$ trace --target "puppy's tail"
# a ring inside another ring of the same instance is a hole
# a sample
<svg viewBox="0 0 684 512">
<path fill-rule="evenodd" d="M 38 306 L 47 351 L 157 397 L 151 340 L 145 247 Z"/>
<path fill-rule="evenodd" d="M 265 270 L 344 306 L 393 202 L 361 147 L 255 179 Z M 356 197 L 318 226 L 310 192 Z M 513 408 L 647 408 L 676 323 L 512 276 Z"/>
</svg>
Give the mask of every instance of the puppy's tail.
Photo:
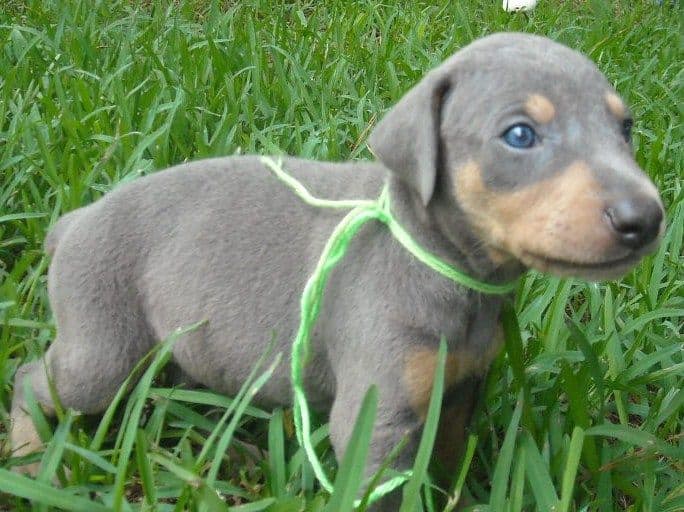
<svg viewBox="0 0 684 512">
<path fill-rule="evenodd" d="M 79 216 L 80 210 L 75 210 L 68 213 L 61 217 L 52 227 L 45 238 L 44 247 L 45 252 L 52 257 L 58 245 L 64 234 Z"/>
</svg>

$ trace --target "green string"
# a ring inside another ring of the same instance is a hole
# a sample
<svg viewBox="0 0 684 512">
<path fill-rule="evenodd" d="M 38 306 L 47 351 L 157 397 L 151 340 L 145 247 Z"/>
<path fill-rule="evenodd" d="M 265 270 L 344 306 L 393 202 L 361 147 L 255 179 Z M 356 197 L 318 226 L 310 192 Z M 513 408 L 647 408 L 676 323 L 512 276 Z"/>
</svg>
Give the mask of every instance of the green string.
<svg viewBox="0 0 684 512">
<path fill-rule="evenodd" d="M 334 229 L 323 250 L 316 267 L 306 284 L 300 300 L 300 324 L 292 347 L 291 366 L 291 375 L 294 392 L 293 414 L 297 438 L 304 450 L 315 474 L 324 489 L 332 494 L 333 488 L 315 452 L 311 439 L 310 415 L 304 390 L 304 369 L 309 356 L 310 335 L 319 313 L 324 291 L 330 272 L 344 256 L 352 239 L 362 225 L 371 220 L 376 220 L 386 224 L 395 238 L 421 262 L 456 283 L 486 294 L 505 294 L 514 290 L 518 281 L 498 285 L 482 282 L 464 273 L 422 248 L 406 231 L 391 214 L 388 190 L 385 186 L 378 200 L 329 200 L 316 198 L 299 182 L 282 169 L 281 163 L 264 156 L 261 161 L 282 181 L 288 186 L 307 204 L 323 208 L 342 208 L 351 210 Z M 371 495 L 370 501 L 374 501 L 403 483 L 410 475 L 409 471 L 380 485 Z"/>
</svg>

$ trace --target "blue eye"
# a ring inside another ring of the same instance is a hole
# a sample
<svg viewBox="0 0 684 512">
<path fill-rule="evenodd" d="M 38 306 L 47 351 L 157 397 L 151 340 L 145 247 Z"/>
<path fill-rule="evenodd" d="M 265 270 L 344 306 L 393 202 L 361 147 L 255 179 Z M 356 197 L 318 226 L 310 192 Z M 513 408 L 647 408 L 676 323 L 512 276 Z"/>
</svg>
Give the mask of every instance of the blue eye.
<svg viewBox="0 0 684 512">
<path fill-rule="evenodd" d="M 526 124 L 522 123 L 518 123 L 510 127 L 504 132 L 502 136 L 504 140 L 509 146 L 520 149 L 527 149 L 533 147 L 537 141 L 537 135 L 533 128 Z"/>
</svg>

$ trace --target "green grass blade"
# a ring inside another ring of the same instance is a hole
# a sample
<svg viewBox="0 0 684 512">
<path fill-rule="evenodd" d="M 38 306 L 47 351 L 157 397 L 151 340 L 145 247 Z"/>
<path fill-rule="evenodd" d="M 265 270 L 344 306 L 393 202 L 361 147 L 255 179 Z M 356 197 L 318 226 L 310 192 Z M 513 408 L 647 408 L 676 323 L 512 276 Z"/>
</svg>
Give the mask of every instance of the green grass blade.
<svg viewBox="0 0 684 512">
<path fill-rule="evenodd" d="M 198 500 L 201 512 L 229 512 L 229 507 L 220 497 L 215 490 L 205 485 L 200 487 L 199 492 Z"/>
<path fill-rule="evenodd" d="M 117 465 L 117 472 L 115 480 L 113 496 L 113 509 L 117 511 L 122 510 L 124 503 L 124 489 L 130 456 L 137 434 L 141 413 L 149 392 L 153 379 L 169 359 L 174 345 L 183 335 L 198 328 L 204 322 L 200 322 L 174 332 L 160 347 L 150 365 L 138 383 L 130 398 L 133 404 L 130 416 L 126 424 L 123 428 L 124 433 Z"/>
<path fill-rule="evenodd" d="M 192 471 L 184 467 L 178 462 L 172 460 L 168 457 L 157 453 L 151 453 L 147 455 L 149 459 L 162 466 L 168 470 L 179 479 L 188 484 L 194 487 L 200 487 L 203 483 L 202 478 Z"/>
<path fill-rule="evenodd" d="M 525 450 L 518 450 L 511 477 L 510 492 L 510 500 L 508 510 L 510 512 L 520 512 L 523 511 L 525 479 L 525 470 L 526 466 L 525 457 Z"/>
<path fill-rule="evenodd" d="M 104 458 L 91 450 L 69 443 L 65 443 L 65 449 L 76 454 L 81 458 L 87 461 L 96 467 L 99 468 L 107 473 L 114 475 L 116 472 L 116 467 Z"/>
<path fill-rule="evenodd" d="M 545 316 L 548 321 L 545 332 L 544 341 L 547 351 L 552 353 L 561 349 L 559 336 L 563 331 L 565 316 L 565 309 L 572 289 L 573 279 L 560 280 L 559 288 L 553 297 L 549 313 Z"/>
<path fill-rule="evenodd" d="M 546 462 L 543 459 L 533 439 L 530 435 L 525 435 L 523 439 L 520 449 L 525 451 L 526 466 L 525 467 L 528 483 L 535 497 L 539 509 L 547 511 L 558 510 L 559 502 Z"/>
<path fill-rule="evenodd" d="M 573 493 L 574 485 L 577 479 L 577 471 L 581 455 L 584 438 L 584 433 L 583 429 L 579 427 L 575 427 L 573 431 L 568 450 L 568 455 L 562 479 L 561 497 L 559 509 L 559 512 L 569 512 Z"/>
<path fill-rule="evenodd" d="M 289 461 L 287 471 L 289 475 L 294 475 L 302 468 L 307 466 L 306 461 L 306 455 L 302 447 L 299 447 L 292 456 Z M 326 424 L 314 431 L 311 435 L 311 442 L 313 447 L 315 448 L 329 436 L 329 426 Z"/>
<path fill-rule="evenodd" d="M 43 213 L 35 212 L 33 213 L 21 213 L 9 214 L 0 216 L 0 223 L 12 221 L 28 219 L 32 219 L 46 217 L 47 214 Z"/>
<path fill-rule="evenodd" d="M 150 389 L 150 394 L 153 398 L 157 396 L 176 401 L 187 402 L 191 404 L 199 404 L 224 408 L 229 409 L 235 406 L 235 398 L 229 397 L 205 390 L 198 390 L 171 388 L 158 388 L 154 387 Z M 245 409 L 245 414 L 256 418 L 265 419 L 270 419 L 271 413 L 253 406 L 250 406 Z"/>
<path fill-rule="evenodd" d="M 56 474 L 64 453 L 66 442 L 73 420 L 73 411 L 69 409 L 55 431 L 54 435 L 48 444 L 41 461 L 41 468 L 36 480 L 46 483 L 55 480 Z"/>
<path fill-rule="evenodd" d="M 278 503 L 275 499 L 271 498 L 261 500 L 257 501 L 247 504 L 236 506 L 230 508 L 230 512 L 259 512 L 267 510 L 272 510 L 276 512 L 280 509 L 277 508 Z M 301 507 L 296 509 L 292 509 L 293 511 L 297 510 L 301 510 Z"/>
<path fill-rule="evenodd" d="M 425 480 L 428 466 L 434 443 L 436 437 L 444 389 L 444 377 L 447 347 L 443 337 L 440 343 L 429 405 L 423 431 L 409 481 L 405 484 L 400 512 L 413 512 L 420 501 L 420 490 Z"/>
<path fill-rule="evenodd" d="M 589 383 L 583 377 L 587 374 L 582 371 L 579 375 L 575 375 L 567 364 L 564 364 L 561 371 L 561 375 L 563 380 L 562 384 L 568 400 L 568 407 L 570 414 L 578 428 L 588 428 L 591 422 L 589 413 L 590 405 Z M 599 461 L 598 452 L 593 439 L 588 439 L 586 443 L 583 443 L 586 463 L 592 471 L 596 471 L 599 466 Z"/>
<path fill-rule="evenodd" d="M 334 489 L 327 507 L 326 512 L 344 512 L 353 510 L 355 500 L 359 492 L 365 473 L 366 460 L 371 441 L 376 414 L 378 397 L 378 392 L 376 386 L 372 386 L 365 395 L 343 457 L 334 482 Z"/>
<path fill-rule="evenodd" d="M 130 392 L 130 388 L 137 377 L 159 350 L 159 346 L 153 349 L 140 360 L 129 374 L 118 390 L 112 401 L 107 408 L 101 419 L 97 429 L 90 444 L 90 449 L 94 451 L 99 450 L 110 427 L 114 419 L 114 416 L 119 405 Z"/>
<path fill-rule="evenodd" d="M 650 433 L 627 426 L 618 424 L 606 424 L 592 427 L 586 430 L 585 434 L 589 436 L 603 436 L 612 437 L 633 445 L 649 450 L 656 450 L 675 458 L 680 458 L 684 457 L 684 449 L 681 447 L 674 447 Z"/>
<path fill-rule="evenodd" d="M 518 428 L 522 414 L 523 406 L 523 392 L 520 391 L 516 405 L 497 459 L 492 480 L 489 507 L 493 510 L 497 510 L 504 511 L 506 504 L 506 494 L 510 477 L 510 469 L 512 464 L 516 441 L 518 434 Z"/>
<path fill-rule="evenodd" d="M 251 370 L 234 399 L 229 402 L 220 420 L 212 430 L 211 428 L 211 434 L 203 444 L 202 450 L 196 460 L 195 465 L 197 469 L 202 465 L 217 441 L 221 436 L 221 432 L 229 417 L 235 413 L 239 409 L 241 410 L 240 417 L 250 408 L 249 401 L 245 402 L 244 397 L 249 393 L 258 372 L 271 353 L 275 342 L 275 337 L 272 338 L 268 345 Z M 240 419 L 233 417 L 234 422 Z M 217 452 L 216 456 L 220 455 Z"/>
<path fill-rule="evenodd" d="M 477 446 L 478 436 L 473 434 L 469 434 L 467 440 L 461 464 L 455 480 L 451 490 L 447 505 L 445 508 L 444 512 L 449 512 L 455 509 L 459 502 L 463 488 L 465 484 L 467 475 L 471 465 L 475 452 Z"/>
<path fill-rule="evenodd" d="M 400 442 L 393 448 L 389 455 L 385 458 L 380 466 L 370 480 L 365 493 L 360 502 L 358 508 L 360 510 L 366 510 L 366 507 L 379 496 L 385 496 L 384 487 L 390 490 L 386 485 L 393 485 L 391 479 L 383 484 L 380 484 L 385 474 L 389 469 L 403 450 L 408 442 L 408 437 L 404 436 Z M 404 482 L 397 481 L 395 488 Z"/>
<path fill-rule="evenodd" d="M 268 435 L 268 454 L 271 491 L 273 496 L 277 498 L 285 496 L 286 474 L 287 469 L 286 465 L 285 444 L 283 430 L 283 411 L 280 407 L 274 410 L 269 422 Z"/>
<path fill-rule="evenodd" d="M 50 426 L 41 407 L 37 401 L 31 385 L 29 379 L 24 379 L 24 395 L 28 411 L 31 417 L 33 423 L 42 441 L 46 442 L 51 438 L 52 434 Z"/>
<path fill-rule="evenodd" d="M 147 455 L 149 448 L 146 435 L 143 429 L 137 429 L 135 448 L 136 460 L 140 477 L 140 481 L 145 495 L 145 501 L 148 505 L 152 506 L 156 504 L 157 500 L 153 471 Z"/>
<path fill-rule="evenodd" d="M 88 498 L 78 496 L 68 490 L 55 488 L 50 484 L 31 479 L 0 468 L 0 491 L 16 496 L 22 497 L 33 503 L 46 505 L 60 508 L 64 510 L 75 512 L 106 512 L 111 509 L 95 502 Z"/>
<path fill-rule="evenodd" d="M 264 373 L 258 377 L 250 387 L 248 391 L 238 404 L 231 420 L 218 442 L 216 448 L 216 452 L 209 470 L 206 481 L 210 488 L 214 486 L 221 464 L 223 456 L 231 441 L 239 421 L 242 417 L 249 403 L 263 386 L 270 378 L 281 360 L 281 354 L 278 354 L 274 361 Z"/>
<path fill-rule="evenodd" d="M 501 316 L 503 327 L 506 352 L 508 356 L 514 380 L 514 391 L 522 390 L 524 399 L 521 403 L 523 408 L 523 424 L 533 435 L 536 429 L 533 413 L 530 407 L 531 399 L 531 393 L 525 376 L 524 349 L 517 317 L 513 308 L 510 304 L 503 303 Z"/>
</svg>

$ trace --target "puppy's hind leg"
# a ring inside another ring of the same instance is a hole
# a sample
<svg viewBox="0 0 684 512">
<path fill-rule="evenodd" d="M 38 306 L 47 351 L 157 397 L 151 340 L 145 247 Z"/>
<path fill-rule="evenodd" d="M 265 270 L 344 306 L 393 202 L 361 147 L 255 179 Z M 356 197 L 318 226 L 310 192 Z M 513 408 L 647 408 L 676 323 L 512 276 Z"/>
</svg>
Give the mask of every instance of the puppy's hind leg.
<svg viewBox="0 0 684 512">
<path fill-rule="evenodd" d="M 102 300 L 86 303 L 85 297 L 90 294 L 83 294 L 80 300 L 73 294 L 68 302 L 54 300 L 58 336 L 45 354 L 45 363 L 37 361 L 21 366 L 16 374 L 11 415 L 10 443 L 15 456 L 22 456 L 37 451 L 42 447 L 42 443 L 28 412 L 24 386 L 30 386 L 37 402 L 48 415 L 53 415 L 55 407 L 49 390 L 52 383 L 62 406 L 88 414 L 100 413 L 107 407 L 126 378 L 139 360 L 151 349 L 153 342 L 145 323 L 129 302 L 123 305 L 103 304 Z M 36 465 L 17 467 L 18 471 L 35 475 L 38 469 Z"/>
</svg>

